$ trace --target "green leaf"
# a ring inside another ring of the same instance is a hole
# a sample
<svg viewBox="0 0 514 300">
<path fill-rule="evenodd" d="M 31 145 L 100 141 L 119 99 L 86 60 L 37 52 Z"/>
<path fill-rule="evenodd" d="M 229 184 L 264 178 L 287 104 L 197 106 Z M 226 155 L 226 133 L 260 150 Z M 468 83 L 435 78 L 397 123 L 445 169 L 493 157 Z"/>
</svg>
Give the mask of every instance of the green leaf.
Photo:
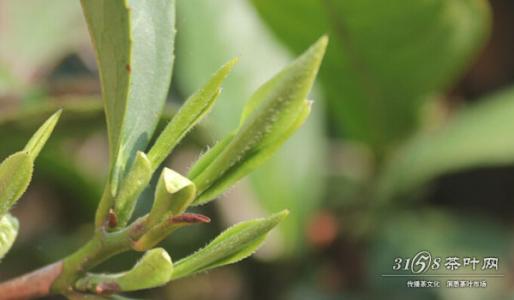
<svg viewBox="0 0 514 300">
<path fill-rule="evenodd" d="M 61 116 L 62 110 L 59 110 L 50 117 L 36 132 L 29 141 L 26 146 L 24 150 L 31 156 L 32 160 L 35 160 L 51 135 L 55 127 Z"/>
<path fill-rule="evenodd" d="M 442 91 L 463 71 L 471 58 L 483 44 L 490 27 L 490 13 L 487 1 L 477 0 L 441 0 L 425 1 L 395 0 L 378 2 L 374 0 L 327 0 L 323 1 L 303 0 L 251 0 L 259 13 L 279 38 L 285 42 L 295 53 L 300 53 L 311 40 L 323 33 L 328 33 L 332 41 L 327 53 L 326 63 L 320 72 L 325 94 L 328 99 L 330 115 L 345 137 L 365 142 L 375 147 L 379 151 L 402 138 L 417 128 L 419 107 L 429 96 Z"/>
<path fill-rule="evenodd" d="M 227 172 L 238 172 L 238 175 L 232 178 L 241 178 L 271 156 L 277 149 L 273 144 L 281 144 L 290 136 L 292 127 L 296 127 L 298 119 L 305 120 L 306 104 L 305 100 L 312 86 L 323 57 L 328 42 L 327 37 L 323 37 L 300 57 L 255 92 L 243 114 L 240 128 L 224 149 L 197 175 L 191 178 L 198 190 L 198 197 L 193 204 L 199 205 L 214 199 L 210 197 L 203 197 L 203 193 L 209 193 L 208 189 L 216 185 L 217 181 L 224 180 Z M 259 155 L 259 159 L 250 164 L 251 168 L 245 168 L 245 172 L 236 169 L 252 156 L 260 151 L 266 154 Z M 223 191 L 217 189 L 217 193 L 210 193 L 215 196 Z M 193 166 L 192 170 L 196 171 L 200 168 Z"/>
<path fill-rule="evenodd" d="M 160 247 L 147 252 L 137 264 L 129 271 L 118 278 L 117 281 L 123 291 L 131 291 L 151 288 L 163 285 L 167 283 L 171 279 L 171 275 L 173 271 L 173 264 L 170 257 L 166 251 Z"/>
<path fill-rule="evenodd" d="M 169 255 L 163 248 L 157 248 L 146 252 L 139 262 L 129 271 L 116 274 L 89 274 L 77 281 L 76 288 L 81 291 L 89 291 L 103 294 L 134 291 L 158 287 L 163 285 L 170 281 L 173 271 L 173 264 Z"/>
<path fill-rule="evenodd" d="M 211 269 L 241 261 L 254 253 L 261 245 L 264 241 L 268 233 L 284 219 L 289 214 L 286 210 L 266 218 L 248 221 L 235 225 L 222 233 L 205 247 L 193 254 L 181 260 L 176 263 L 172 277 L 173 280 L 188 276 Z"/>
<path fill-rule="evenodd" d="M 27 151 L 21 151 L 10 156 L 0 164 L 0 216 L 4 215 L 19 199 L 27 189 L 31 180 L 33 169 L 33 160 Z"/>
<path fill-rule="evenodd" d="M 217 197 L 242 178 L 257 168 L 271 157 L 303 124 L 309 115 L 311 110 L 311 103 L 308 101 L 304 101 L 303 110 L 298 114 L 297 119 L 288 127 L 284 127 L 285 131 L 274 140 L 270 141 L 262 146 L 259 150 L 249 156 L 235 167 L 227 171 L 225 175 L 211 186 L 195 200 L 195 203 L 205 203 Z"/>
<path fill-rule="evenodd" d="M 387 164 L 385 169 L 380 178 L 378 192 L 381 199 L 389 199 L 396 196 L 403 196 L 440 175 L 480 166 L 489 166 L 510 165 L 514 163 L 514 141 L 511 136 L 514 129 L 514 88 L 493 96 L 459 112 L 445 125 L 431 132 L 419 134 L 403 145 Z"/>
<path fill-rule="evenodd" d="M 175 32 L 174 23 L 175 19 L 174 0 L 139 1 L 135 0 L 82 0 L 82 5 L 96 51 L 102 85 L 102 93 L 104 98 L 109 135 L 111 160 L 111 172 L 110 189 L 113 196 L 117 193 L 119 183 L 135 156 L 136 152 L 145 148 L 152 135 L 162 110 L 167 95 L 170 82 L 174 57 L 173 53 Z"/>
<path fill-rule="evenodd" d="M 39 128 L 26 145 L 24 150 L 11 155 L 0 164 L 0 216 L 6 213 L 19 199 L 27 189 L 32 177 L 34 161 L 50 136 L 60 116 L 61 110 L 53 115 Z"/>
<path fill-rule="evenodd" d="M 221 153 L 230 143 L 236 134 L 237 130 L 235 133 L 229 134 L 216 144 L 199 158 L 194 164 L 191 168 L 188 175 L 191 178 L 195 178 L 209 166 Z"/>
<path fill-rule="evenodd" d="M 148 157 L 152 163 L 153 169 L 156 169 L 173 150 L 178 143 L 183 139 L 185 135 L 209 113 L 217 99 L 221 91 L 221 85 L 232 69 L 237 62 L 237 59 L 232 59 L 219 69 L 204 86 L 190 97 L 184 104 L 179 111 L 173 118 L 163 131 L 149 152 Z"/>
<path fill-rule="evenodd" d="M 189 0 L 177 2 L 177 18 L 178 34 L 175 84 L 182 94 L 190 95 L 202 84 L 202 80 L 218 66 L 235 55 L 241 58 L 234 72 L 225 82 L 223 92 L 209 116 L 209 132 L 215 141 L 222 140 L 226 134 L 234 132 L 240 120 L 240 115 L 250 95 L 264 82 L 270 78 L 292 59 L 291 53 L 285 49 L 266 27 L 249 1 L 231 0 Z M 314 88 L 313 93 L 308 99 L 316 100 L 309 118 L 301 129 L 266 162 L 246 177 L 241 185 L 234 192 L 221 195 L 225 200 L 217 207 L 233 222 L 238 219 L 231 208 L 236 204 L 241 207 L 237 215 L 244 214 L 256 216 L 259 210 L 264 214 L 279 211 L 285 208 L 290 209 L 291 214 L 280 226 L 278 234 L 282 237 L 278 245 L 272 245 L 266 253 L 268 259 L 301 254 L 308 251 L 303 240 L 305 236 L 304 229 L 310 221 L 311 213 L 319 208 L 324 197 L 327 157 L 327 148 L 325 110 L 325 102 L 319 86 Z M 311 36 L 309 41 L 300 47 L 300 52 L 323 33 L 318 33 Z M 206 154 L 193 166 L 200 167 L 202 161 L 208 164 Z M 188 175 L 194 176 L 192 169 Z M 194 23 L 190 20 L 203 20 Z M 240 20 L 245 20 L 243 27 Z M 207 154 L 214 154 L 212 149 Z"/>
<path fill-rule="evenodd" d="M 4 257 L 11 247 L 15 240 L 18 232 L 19 226 L 18 220 L 9 214 L 7 214 L 0 217 L 0 260 Z"/>
<path fill-rule="evenodd" d="M 114 204 L 118 227 L 124 227 L 130 219 L 132 215 L 138 199 L 141 194 L 148 185 L 151 179 L 153 172 L 150 161 L 143 152 L 137 152 L 135 161 L 123 182 L 120 188 Z"/>
<path fill-rule="evenodd" d="M 196 194 L 196 189 L 194 184 L 189 179 L 170 169 L 164 168 L 162 172 L 156 188 L 154 203 L 148 216 L 147 223 L 148 226 L 152 226 L 158 223 L 165 216 L 175 216 L 184 212 L 189 206 L 194 199 Z"/>
</svg>

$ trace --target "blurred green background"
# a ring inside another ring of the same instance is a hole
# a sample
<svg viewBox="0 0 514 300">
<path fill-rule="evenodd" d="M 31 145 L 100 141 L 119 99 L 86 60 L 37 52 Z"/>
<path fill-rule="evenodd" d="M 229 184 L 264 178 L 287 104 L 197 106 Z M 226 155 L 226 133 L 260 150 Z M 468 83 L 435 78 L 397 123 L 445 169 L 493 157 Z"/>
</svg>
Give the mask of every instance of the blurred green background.
<svg viewBox="0 0 514 300">
<path fill-rule="evenodd" d="M 331 43 L 315 89 L 313 114 L 307 123 L 271 161 L 203 211 L 215 221 L 211 224 L 185 229 L 172 236 L 164 245 L 175 261 L 199 247 L 232 223 L 289 208 L 292 214 L 255 257 L 234 266 L 175 282 L 161 289 L 133 296 L 148 299 L 309 299 L 514 299 L 514 200 L 514 2 L 506 0 L 178 0 L 176 64 L 164 123 L 176 107 L 228 59 L 238 55 L 241 61 L 225 85 L 222 96 L 212 113 L 166 163 L 183 174 L 204 149 L 235 127 L 245 101 L 257 87 L 324 33 L 329 33 Z M 108 148 L 94 55 L 78 0 L 0 0 L 0 160 L 20 148 L 40 123 L 58 107 L 64 107 L 64 115 L 47 147 L 37 159 L 34 182 L 12 213 L 21 220 L 21 230 L 15 246 L 0 266 L 1 280 L 30 271 L 69 254 L 90 236 L 94 212 L 108 168 Z M 430 250 L 434 256 L 499 257 L 499 278 L 487 278 L 488 288 L 406 288 L 407 278 L 388 278 L 380 275 L 393 273 L 394 258 L 410 258 L 421 250 Z M 120 270 L 138 258 L 130 254 L 118 257 L 98 270 Z M 144 195 L 138 209 L 141 214 L 151 206 Z"/>
</svg>

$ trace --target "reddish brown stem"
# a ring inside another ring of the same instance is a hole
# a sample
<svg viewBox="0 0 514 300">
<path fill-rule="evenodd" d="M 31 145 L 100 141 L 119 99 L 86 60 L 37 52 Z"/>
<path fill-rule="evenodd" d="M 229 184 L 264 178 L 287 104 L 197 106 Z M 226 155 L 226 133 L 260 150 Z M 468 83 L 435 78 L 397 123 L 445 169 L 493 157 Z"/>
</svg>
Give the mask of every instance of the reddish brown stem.
<svg viewBox="0 0 514 300">
<path fill-rule="evenodd" d="M 50 294 L 50 289 L 57 277 L 61 274 L 63 265 L 61 261 L 55 263 L 30 273 L 7 281 L 0 284 L 0 300 L 23 300 L 46 296 Z"/>
<path fill-rule="evenodd" d="M 188 213 L 185 213 L 178 215 L 171 218 L 170 223 L 173 224 L 189 224 L 206 223 L 210 223 L 211 219 L 208 217 L 200 214 Z"/>
</svg>

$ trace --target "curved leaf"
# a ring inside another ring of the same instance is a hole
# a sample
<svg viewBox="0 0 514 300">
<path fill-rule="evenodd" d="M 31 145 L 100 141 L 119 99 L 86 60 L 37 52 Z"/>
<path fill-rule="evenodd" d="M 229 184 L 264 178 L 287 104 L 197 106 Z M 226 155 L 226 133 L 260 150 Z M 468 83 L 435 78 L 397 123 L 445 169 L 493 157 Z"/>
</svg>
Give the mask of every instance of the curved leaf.
<svg viewBox="0 0 514 300">
<path fill-rule="evenodd" d="M 175 216 L 180 214 L 186 210 L 194 199 L 196 192 L 195 185 L 188 179 L 168 168 L 164 168 L 161 174 L 161 176 L 156 188 L 154 202 L 147 219 L 147 225 L 150 226 L 154 225 L 161 220 L 163 216 L 168 215 Z"/>
<path fill-rule="evenodd" d="M 109 294 L 121 292 L 135 291 L 140 290 L 158 287 L 163 285 L 170 281 L 173 270 L 173 264 L 169 255 L 163 248 L 157 248 L 146 252 L 139 262 L 130 270 L 126 272 L 115 274 L 89 274 L 85 277 L 79 280 L 76 284 L 77 290 L 94 292 L 100 294 Z"/>
<path fill-rule="evenodd" d="M 235 225 L 225 231 L 208 244 L 208 245 L 195 253 L 177 262 L 172 277 L 173 280 L 191 275 L 200 272 L 241 261 L 251 255 L 261 246 L 265 239 L 267 234 L 285 218 L 288 216 L 289 211 L 283 211 L 267 218 L 248 221 Z"/>
</svg>

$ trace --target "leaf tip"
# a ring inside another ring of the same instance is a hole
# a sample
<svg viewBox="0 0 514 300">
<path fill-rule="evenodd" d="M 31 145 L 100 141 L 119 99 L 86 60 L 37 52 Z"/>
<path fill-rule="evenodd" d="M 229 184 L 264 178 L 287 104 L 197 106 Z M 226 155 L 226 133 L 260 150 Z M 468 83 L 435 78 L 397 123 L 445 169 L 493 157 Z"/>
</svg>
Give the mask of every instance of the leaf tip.
<svg viewBox="0 0 514 300">
<path fill-rule="evenodd" d="M 63 110 L 61 107 L 59 110 L 58 110 L 53 114 L 50 117 L 45 123 L 44 126 L 47 126 L 49 132 L 52 132 L 59 120 L 62 114 Z"/>
<path fill-rule="evenodd" d="M 39 154 L 42 149 L 50 137 L 56 125 L 59 120 L 62 113 L 62 108 L 49 117 L 39 128 L 33 135 L 26 145 L 24 150 L 27 151 L 34 160 Z"/>
<path fill-rule="evenodd" d="M 328 45 L 330 39 L 328 35 L 329 34 L 325 34 L 321 36 L 316 44 L 321 44 L 319 45 L 323 48 L 326 48 Z"/>
<path fill-rule="evenodd" d="M 63 108 L 59 108 L 52 116 L 53 117 L 55 116 L 56 118 L 60 118 L 60 116 L 61 116 L 64 109 Z"/>
<path fill-rule="evenodd" d="M 317 63 L 321 65 L 321 61 L 325 54 L 327 47 L 328 47 L 329 39 L 328 35 L 325 34 L 316 41 L 311 47 L 309 52 L 312 52 L 319 62 Z"/>
<path fill-rule="evenodd" d="M 304 54 L 297 60 L 310 67 L 308 69 L 314 72 L 313 74 L 316 74 L 321 64 L 325 54 L 329 41 L 328 35 L 323 35 L 306 51 L 305 50 Z M 314 80 L 314 78 L 311 79 Z"/>
<path fill-rule="evenodd" d="M 240 60 L 239 56 L 235 56 L 237 57 L 234 57 L 228 61 L 225 65 L 225 67 L 231 70 L 239 61 Z"/>
<path fill-rule="evenodd" d="M 230 74 L 235 65 L 239 62 L 239 57 L 235 57 L 231 59 L 222 66 L 220 68 L 217 73 L 221 75 L 221 78 L 219 79 L 223 80 Z M 218 83 L 221 84 L 221 81 Z"/>
<path fill-rule="evenodd" d="M 168 168 L 164 168 L 162 174 L 163 182 L 166 189 L 168 193 L 173 194 L 178 192 L 186 188 L 194 188 L 194 184 L 186 177 Z"/>
<path fill-rule="evenodd" d="M 151 162 L 147 155 L 143 152 L 141 151 L 137 151 L 136 156 L 136 161 L 139 160 L 141 160 L 141 162 L 144 162 L 145 167 L 149 169 L 151 166 Z"/>
<path fill-rule="evenodd" d="M 271 218 L 276 220 L 277 222 L 277 224 L 281 222 L 289 216 L 290 212 L 288 209 L 285 209 L 273 215 Z"/>
</svg>

